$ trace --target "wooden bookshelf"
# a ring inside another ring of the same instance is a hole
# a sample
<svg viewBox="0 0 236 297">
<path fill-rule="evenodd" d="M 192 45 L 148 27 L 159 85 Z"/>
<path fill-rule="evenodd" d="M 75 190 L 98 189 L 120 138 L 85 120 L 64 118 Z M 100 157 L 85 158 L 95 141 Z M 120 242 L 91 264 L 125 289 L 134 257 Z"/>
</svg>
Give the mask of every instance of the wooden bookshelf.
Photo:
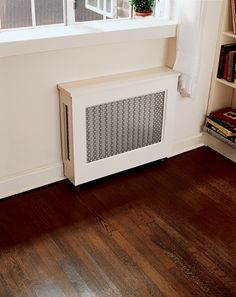
<svg viewBox="0 0 236 297">
<path fill-rule="evenodd" d="M 236 83 L 229 82 L 223 79 L 217 78 L 218 66 L 220 54 L 221 46 L 224 44 L 236 43 L 236 36 L 233 32 L 232 28 L 232 19 L 230 11 L 230 1 L 222 1 L 222 10 L 221 21 L 219 30 L 219 34 L 216 48 L 215 59 L 213 73 L 213 78 L 210 91 L 208 107 L 207 114 L 211 112 L 225 107 L 229 107 L 236 108 Z M 208 146 L 235 162 L 236 162 L 236 151 L 235 147 L 218 139 L 213 135 L 211 135 L 205 132 L 205 141 Z"/>
</svg>

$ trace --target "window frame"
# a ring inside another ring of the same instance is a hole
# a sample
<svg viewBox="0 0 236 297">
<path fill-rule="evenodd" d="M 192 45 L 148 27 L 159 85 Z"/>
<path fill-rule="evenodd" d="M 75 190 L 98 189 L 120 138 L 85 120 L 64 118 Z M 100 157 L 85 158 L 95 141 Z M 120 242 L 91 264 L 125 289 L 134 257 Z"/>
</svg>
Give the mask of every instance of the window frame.
<svg viewBox="0 0 236 297">
<path fill-rule="evenodd" d="M 85 0 L 85 7 L 95 12 L 103 15 L 103 20 L 96 20 L 81 22 L 76 22 L 75 17 L 75 13 L 74 6 L 76 0 L 62 0 L 63 4 L 63 22 L 54 24 L 38 25 L 36 23 L 35 0 L 31 0 L 31 10 L 32 26 L 22 27 L 7 28 L 1 29 L 1 18 L 0 21 L 0 33 L 5 31 L 20 30 L 24 30 L 31 29 L 52 27 L 63 26 L 78 25 L 76 24 L 82 25 L 91 22 L 112 21 L 107 19 L 107 17 L 111 17 L 113 21 L 117 21 L 128 20 L 133 21 L 133 18 L 131 8 L 129 12 L 129 17 L 125 18 L 113 18 L 114 16 L 113 10 L 114 6 L 114 0 L 111 0 L 111 13 L 106 11 L 106 0 L 96 0 L 99 1 L 103 1 L 104 5 L 103 6 L 103 14 L 101 9 L 97 8 L 97 9 L 92 6 L 88 4 L 88 0 Z M 171 10 L 174 10 L 169 14 L 171 14 L 170 19 L 178 19 L 179 1 L 181 0 L 165 0 L 168 5 L 172 7 Z M 161 5 L 160 0 L 156 0 L 156 3 L 154 9 L 154 13 L 153 17 L 157 19 L 160 17 L 160 9 Z M 160 19 L 166 19 L 167 16 L 164 12 L 164 16 Z"/>
<path fill-rule="evenodd" d="M 74 20 L 74 13 L 71 14 L 71 17 L 66 24 L 46 25 L 25 28 L 3 29 L 0 30 L 0 58 L 29 54 L 40 53 L 58 50 L 66 50 L 71 49 L 120 43 L 137 42 L 148 40 L 164 39 L 176 37 L 179 11 L 179 0 L 172 0 L 177 4 L 174 9 L 170 19 L 166 20 L 157 19 L 155 16 L 144 18 L 122 19 L 112 19 L 104 21 L 93 21 L 76 23 Z M 73 2 L 73 0 L 68 0 L 68 1 Z"/>
</svg>

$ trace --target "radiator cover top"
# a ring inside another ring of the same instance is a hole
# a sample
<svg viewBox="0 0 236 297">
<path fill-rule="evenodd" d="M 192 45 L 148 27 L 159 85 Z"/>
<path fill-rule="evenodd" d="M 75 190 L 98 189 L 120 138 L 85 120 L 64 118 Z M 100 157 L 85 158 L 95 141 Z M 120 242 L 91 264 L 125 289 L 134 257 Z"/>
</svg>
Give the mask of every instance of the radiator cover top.
<svg viewBox="0 0 236 297">
<path fill-rule="evenodd" d="M 162 134 L 163 114 L 165 102 L 165 91 L 162 91 L 149 94 L 92 106 L 86 108 L 86 121 L 87 163 L 92 162 L 126 152 L 140 148 L 160 142 L 162 139 Z"/>
</svg>

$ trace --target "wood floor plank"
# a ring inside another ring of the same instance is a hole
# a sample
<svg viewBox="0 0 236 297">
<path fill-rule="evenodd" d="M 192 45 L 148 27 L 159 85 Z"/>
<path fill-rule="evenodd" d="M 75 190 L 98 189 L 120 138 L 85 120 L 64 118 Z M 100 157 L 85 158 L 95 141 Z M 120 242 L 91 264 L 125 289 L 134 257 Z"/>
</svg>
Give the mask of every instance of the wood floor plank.
<svg viewBox="0 0 236 297">
<path fill-rule="evenodd" d="M 0 297 L 7 297 L 193 297 L 236 297 L 236 165 L 208 148 L 203 147 L 172 158 L 163 164 L 156 162 L 83 185 L 78 190 L 67 181 L 63 181 L 5 199 L 0 201 Z"/>
</svg>

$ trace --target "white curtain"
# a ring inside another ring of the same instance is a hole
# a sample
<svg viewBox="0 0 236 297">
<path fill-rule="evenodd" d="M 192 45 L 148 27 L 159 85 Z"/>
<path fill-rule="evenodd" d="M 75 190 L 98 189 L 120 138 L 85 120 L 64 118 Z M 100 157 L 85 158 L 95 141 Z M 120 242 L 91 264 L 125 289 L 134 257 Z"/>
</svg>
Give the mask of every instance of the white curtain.
<svg viewBox="0 0 236 297">
<path fill-rule="evenodd" d="M 179 80 L 179 84 L 178 89 L 181 95 L 181 96 L 194 98 L 198 76 L 199 71 L 200 57 L 200 52 L 202 45 L 202 37 L 204 29 L 206 18 L 207 4 L 208 0 L 180 0 L 180 23 L 178 27 L 177 38 L 177 45 L 176 60 L 173 69 L 181 73 Z"/>
</svg>

